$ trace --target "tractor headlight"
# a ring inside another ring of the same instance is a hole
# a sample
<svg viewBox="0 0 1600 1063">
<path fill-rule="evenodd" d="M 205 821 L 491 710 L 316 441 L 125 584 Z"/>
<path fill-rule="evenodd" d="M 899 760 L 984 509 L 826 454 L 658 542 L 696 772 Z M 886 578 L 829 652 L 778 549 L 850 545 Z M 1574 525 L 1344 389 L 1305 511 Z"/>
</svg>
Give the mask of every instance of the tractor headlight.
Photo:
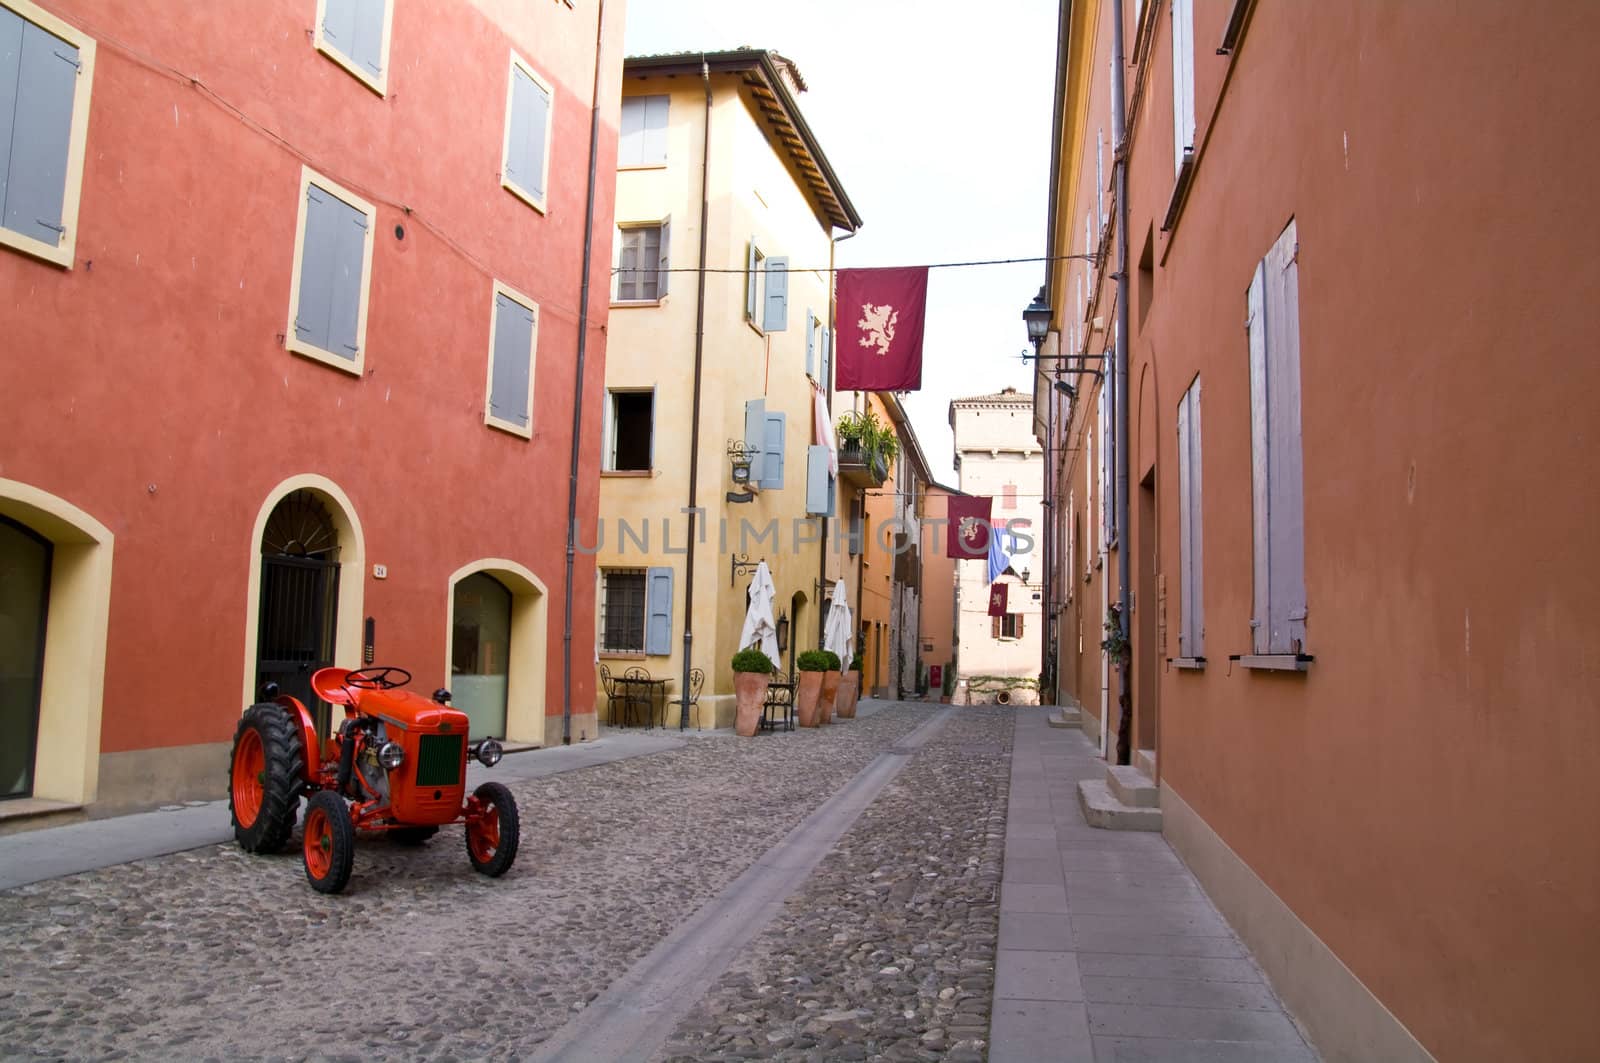
<svg viewBox="0 0 1600 1063">
<path fill-rule="evenodd" d="M 390 771 L 397 769 L 404 760 L 404 749 L 399 743 L 392 741 L 387 741 L 379 748 L 378 759 L 383 768 Z"/>
<path fill-rule="evenodd" d="M 486 738 L 479 743 L 477 750 L 477 759 L 486 767 L 493 767 L 503 758 L 503 746 L 494 739 Z"/>
</svg>

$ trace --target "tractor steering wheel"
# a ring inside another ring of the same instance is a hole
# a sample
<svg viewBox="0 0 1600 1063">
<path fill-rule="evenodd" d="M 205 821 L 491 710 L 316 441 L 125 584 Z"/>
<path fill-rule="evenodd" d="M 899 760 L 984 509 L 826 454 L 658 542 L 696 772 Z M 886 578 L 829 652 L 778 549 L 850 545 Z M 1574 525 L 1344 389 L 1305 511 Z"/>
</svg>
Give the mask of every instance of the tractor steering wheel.
<svg viewBox="0 0 1600 1063">
<path fill-rule="evenodd" d="M 362 689 L 372 689 L 385 690 L 403 686 L 411 681 L 412 677 L 411 673 L 403 668 L 388 666 L 378 666 L 349 671 L 346 676 L 346 685 Z"/>
</svg>

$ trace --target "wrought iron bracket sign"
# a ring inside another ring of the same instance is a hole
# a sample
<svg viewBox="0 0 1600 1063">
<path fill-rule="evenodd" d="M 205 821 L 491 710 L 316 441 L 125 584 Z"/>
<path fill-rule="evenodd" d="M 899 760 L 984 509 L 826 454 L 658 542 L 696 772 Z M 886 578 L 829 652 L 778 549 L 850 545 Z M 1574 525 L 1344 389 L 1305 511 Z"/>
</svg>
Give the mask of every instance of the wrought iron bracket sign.
<svg viewBox="0 0 1600 1063">
<path fill-rule="evenodd" d="M 738 575 L 752 575 L 762 559 L 751 561 L 748 554 L 735 554 L 730 556 L 730 586 L 736 586 Z"/>
</svg>

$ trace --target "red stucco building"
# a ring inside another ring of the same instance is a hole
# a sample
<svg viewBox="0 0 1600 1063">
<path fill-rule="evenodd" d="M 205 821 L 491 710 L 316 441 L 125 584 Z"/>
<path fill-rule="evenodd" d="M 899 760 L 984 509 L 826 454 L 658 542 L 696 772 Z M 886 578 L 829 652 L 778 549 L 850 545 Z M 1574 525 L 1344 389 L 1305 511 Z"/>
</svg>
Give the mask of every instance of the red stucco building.
<svg viewBox="0 0 1600 1063">
<path fill-rule="evenodd" d="M 1600 983 L 1600 835 L 1594 830 L 1600 576 L 1593 549 L 1600 500 L 1582 456 L 1594 453 L 1600 275 L 1587 204 L 1600 125 L 1593 57 L 1600 7 L 1565 2 L 1352 4 L 1215 0 L 1063 0 L 1049 244 L 1057 260 L 1044 294 L 1054 316 L 1037 385 L 1036 424 L 1052 453 L 1055 677 L 1115 760 L 1122 684 L 1099 644 L 1127 573 L 1132 761 L 1159 783 L 1161 828 L 1247 943 L 1325 1060 L 1589 1059 L 1600 1037 L 1593 987 Z M 1119 332 L 1126 345 L 1125 431 L 1117 430 L 1111 375 Z M 1127 158 L 1125 202 L 1119 203 L 1118 159 Z"/>
<path fill-rule="evenodd" d="M 610 233 L 614 187 L 589 175 L 614 171 L 623 3 L 606 4 L 602 36 L 594 4 L 319 0 L 221 0 L 178 7 L 157 1 L 0 0 L 0 82 L 18 85 L 16 98 L 0 97 L 5 207 L 0 230 L 0 570 L 0 816 L 221 796 L 236 717 L 267 679 L 295 691 L 318 664 L 357 665 L 368 645 L 378 662 L 409 667 L 420 691 L 448 685 L 481 731 L 535 744 L 561 742 L 567 703 L 572 741 L 592 735 L 593 569 L 580 554 L 572 579 L 571 701 L 562 699 L 567 518 L 576 406 L 585 416 L 575 505 L 580 519 L 594 521 L 609 244 L 602 238 L 582 303 L 586 208 L 593 187 L 593 231 Z"/>
</svg>

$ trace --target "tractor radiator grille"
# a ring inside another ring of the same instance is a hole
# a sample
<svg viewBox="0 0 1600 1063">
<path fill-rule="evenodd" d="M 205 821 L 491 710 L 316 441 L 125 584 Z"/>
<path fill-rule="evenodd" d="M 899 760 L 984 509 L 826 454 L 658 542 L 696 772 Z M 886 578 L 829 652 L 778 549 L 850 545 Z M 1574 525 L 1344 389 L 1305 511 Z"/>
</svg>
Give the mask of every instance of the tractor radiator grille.
<svg viewBox="0 0 1600 1063">
<path fill-rule="evenodd" d="M 421 786 L 452 786 L 460 783 L 464 736 L 458 735 L 421 735 L 420 741 L 419 761 L 417 771 L 417 784 Z"/>
</svg>

